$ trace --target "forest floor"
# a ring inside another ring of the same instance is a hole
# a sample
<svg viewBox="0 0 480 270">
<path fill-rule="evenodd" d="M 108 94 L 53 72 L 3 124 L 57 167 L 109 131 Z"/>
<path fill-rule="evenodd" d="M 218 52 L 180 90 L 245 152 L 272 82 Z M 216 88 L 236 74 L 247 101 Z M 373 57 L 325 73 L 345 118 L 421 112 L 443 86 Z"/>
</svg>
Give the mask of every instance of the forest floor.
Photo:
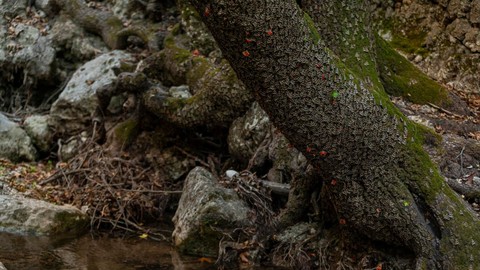
<svg viewBox="0 0 480 270">
<path fill-rule="evenodd" d="M 0 160 L 0 181 L 30 197 L 59 204 L 72 204 L 86 211 L 91 215 L 92 228 L 99 228 L 107 223 L 109 227 L 142 234 L 148 233 L 150 238 L 161 240 L 170 239 L 170 231 L 157 231 L 143 225 L 149 221 L 158 222 L 158 217 L 169 217 L 173 214 L 182 189 L 181 182 L 169 183 L 160 180 L 159 171 L 146 165 L 142 156 L 145 149 L 149 147 L 148 143 L 138 144 L 118 156 L 113 156 L 102 146 L 86 139 L 82 152 L 67 162 L 55 162 L 51 160 L 42 160 L 36 163 L 24 163 L 14 164 L 6 160 Z M 440 168 L 447 180 L 456 182 L 460 187 L 455 190 L 471 195 L 461 194 L 480 215 L 480 152 L 480 95 L 452 93 L 453 106 L 448 110 L 432 104 L 423 105 L 413 104 L 399 98 L 392 99 L 404 114 L 412 120 L 434 129 L 443 139 L 441 145 L 435 144 L 427 149 Z M 220 158 L 211 155 L 197 156 L 178 148 L 189 160 L 213 170 L 225 164 L 214 165 L 213 159 L 218 163 Z M 144 136 L 141 142 L 149 141 L 145 136 L 155 136 L 147 133 L 139 136 Z M 162 218 L 162 222 L 170 222 Z M 224 173 L 217 169 L 217 173 Z"/>
</svg>

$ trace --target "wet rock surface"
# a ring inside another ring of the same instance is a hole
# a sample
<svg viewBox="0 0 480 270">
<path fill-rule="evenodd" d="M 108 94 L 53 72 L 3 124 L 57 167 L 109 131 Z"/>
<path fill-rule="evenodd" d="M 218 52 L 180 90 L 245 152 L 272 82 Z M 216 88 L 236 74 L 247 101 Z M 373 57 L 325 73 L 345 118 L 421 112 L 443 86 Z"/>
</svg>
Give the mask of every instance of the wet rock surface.
<svg viewBox="0 0 480 270">
<path fill-rule="evenodd" d="M 40 235 L 59 235 L 67 233 L 74 235 L 78 234 L 85 230 L 88 220 L 87 216 L 75 207 L 71 206 L 58 206 L 46 202 L 28 198 L 18 195 L 0 195 L 0 231 L 14 233 Z"/>
<path fill-rule="evenodd" d="M 179 249 L 188 254 L 208 256 L 216 256 L 219 248 L 218 243 L 223 236 L 222 231 L 226 231 L 241 227 L 249 222 L 248 214 L 250 210 L 238 196 L 234 190 L 223 188 L 218 182 L 212 174 L 202 167 L 196 167 L 190 172 L 185 181 L 183 192 L 178 208 L 173 219 L 175 227 L 173 234 L 173 242 Z"/>
</svg>

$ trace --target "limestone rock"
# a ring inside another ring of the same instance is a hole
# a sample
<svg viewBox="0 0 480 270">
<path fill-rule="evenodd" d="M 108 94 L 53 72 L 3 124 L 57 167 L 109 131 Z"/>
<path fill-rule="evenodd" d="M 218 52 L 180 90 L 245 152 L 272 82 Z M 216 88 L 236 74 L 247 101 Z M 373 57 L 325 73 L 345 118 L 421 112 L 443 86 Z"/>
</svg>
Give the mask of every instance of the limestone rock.
<svg viewBox="0 0 480 270">
<path fill-rule="evenodd" d="M 24 160 L 31 161 L 35 160 L 36 154 L 36 150 L 33 146 L 30 138 L 25 131 L 21 128 L 15 123 L 11 121 L 6 117 L 0 113 L 0 158 L 5 158 L 15 162 Z"/>
<path fill-rule="evenodd" d="M 269 171 L 267 177 L 269 181 L 284 183 L 289 183 L 294 178 L 302 177 L 307 169 L 307 159 L 302 153 L 295 148 L 290 146 L 288 141 L 283 134 L 277 132 L 273 134 L 272 142 L 269 147 L 268 157 L 272 162 L 273 166 Z"/>
<path fill-rule="evenodd" d="M 60 15 L 53 25 L 50 31 L 50 35 L 53 42 L 58 49 L 63 51 L 69 58 L 83 60 L 92 60 L 96 55 L 107 52 L 108 48 L 99 36 L 90 35 L 82 28 L 71 20 L 66 16 Z"/>
<path fill-rule="evenodd" d="M 470 31 L 466 33 L 464 42 L 465 46 L 469 48 L 471 52 L 477 53 L 480 52 L 480 29 L 478 28 L 472 28 L 469 30 Z"/>
<path fill-rule="evenodd" d="M 215 177 L 205 169 L 201 167 L 196 167 L 187 176 L 177 211 L 173 219 L 175 226 L 173 234 L 173 242 L 182 252 L 199 256 L 216 256 L 218 251 L 218 244 L 223 235 L 222 231 L 230 231 L 241 226 L 250 223 L 247 214 L 250 210 L 242 200 L 241 201 L 235 191 L 220 186 Z"/>
<path fill-rule="evenodd" d="M 54 72 L 54 67 L 56 52 L 49 38 L 40 35 L 40 32 L 36 28 L 29 26 L 25 26 L 17 30 L 21 34 L 18 40 L 19 44 L 18 47 L 25 47 L 16 53 L 13 59 L 13 64 L 24 67 L 26 73 L 32 75 L 36 78 L 45 79 L 49 79 Z M 18 29 L 21 26 L 17 26 Z"/>
<path fill-rule="evenodd" d="M 28 1 L 20 1 L 4 0 L 0 0 L 0 17 L 4 17 L 5 15 L 10 17 L 14 17 L 24 12 L 26 8 L 27 2 Z"/>
<path fill-rule="evenodd" d="M 38 9 L 43 11 L 47 14 L 51 14 L 54 12 L 55 8 L 55 1 L 51 0 L 35 0 L 35 7 Z"/>
<path fill-rule="evenodd" d="M 447 28 L 447 30 L 450 34 L 458 40 L 463 40 L 465 36 L 466 33 L 470 31 L 471 27 L 467 19 L 456 19 L 455 21 L 450 24 Z"/>
<path fill-rule="evenodd" d="M 32 140 L 33 143 L 40 151 L 45 152 L 49 151 L 52 143 L 53 133 L 50 129 L 48 125 L 48 116 L 44 115 L 33 115 L 26 118 L 24 122 L 24 126 L 25 130 Z"/>
<path fill-rule="evenodd" d="M 75 72 L 63 91 L 51 107 L 50 114 L 51 124 L 58 127 L 58 132 L 63 133 L 72 133 L 84 129 L 89 123 L 99 104 L 96 95 L 96 91 L 101 88 L 113 83 L 117 77 L 117 75 L 114 70 L 121 69 L 125 62 L 133 61 L 132 56 L 125 52 L 116 50 L 102 55 L 86 63 Z"/>
<path fill-rule="evenodd" d="M 472 23 L 476 23 L 476 24 L 480 23 L 480 0 L 473 0 L 471 9 L 470 14 L 470 22 Z"/>
<path fill-rule="evenodd" d="M 25 77 L 24 84 L 29 84 L 33 85 L 37 79 L 48 80 L 55 74 L 55 63 L 56 52 L 50 38 L 41 35 L 40 31 L 34 27 L 23 23 L 19 23 L 14 26 L 13 30 L 15 34 L 13 38 L 5 29 L 0 26 L 0 66 L 3 70 L 3 76 L 24 70 L 23 71 Z"/>
<path fill-rule="evenodd" d="M 79 233 L 83 231 L 88 223 L 88 217 L 78 209 L 72 206 L 60 206 L 45 202 L 16 195 L 0 195 L 0 231 L 15 233 L 39 235 L 55 235 L 67 233 Z"/>
<path fill-rule="evenodd" d="M 247 163 L 248 161 L 256 151 L 269 132 L 271 127 L 271 123 L 266 113 L 256 101 L 253 104 L 244 116 L 237 119 L 233 122 L 229 130 L 228 141 L 229 150 L 230 154 L 239 160 Z"/>
</svg>

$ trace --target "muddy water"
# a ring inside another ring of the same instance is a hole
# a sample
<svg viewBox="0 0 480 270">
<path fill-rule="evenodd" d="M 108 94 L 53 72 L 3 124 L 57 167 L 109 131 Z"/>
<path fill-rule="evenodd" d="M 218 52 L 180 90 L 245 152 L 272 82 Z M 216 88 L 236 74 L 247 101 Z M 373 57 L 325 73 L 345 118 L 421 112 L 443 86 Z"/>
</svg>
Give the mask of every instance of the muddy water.
<svg viewBox="0 0 480 270">
<path fill-rule="evenodd" d="M 0 260 L 8 270 L 128 270 L 172 269 L 187 270 L 215 269 L 211 264 L 199 262 L 198 258 L 182 257 L 171 247 L 167 244 L 140 239 L 123 239 L 100 237 L 93 237 L 88 235 L 75 239 L 53 239 L 42 237 L 25 237 L 3 233 L 0 233 Z"/>
</svg>

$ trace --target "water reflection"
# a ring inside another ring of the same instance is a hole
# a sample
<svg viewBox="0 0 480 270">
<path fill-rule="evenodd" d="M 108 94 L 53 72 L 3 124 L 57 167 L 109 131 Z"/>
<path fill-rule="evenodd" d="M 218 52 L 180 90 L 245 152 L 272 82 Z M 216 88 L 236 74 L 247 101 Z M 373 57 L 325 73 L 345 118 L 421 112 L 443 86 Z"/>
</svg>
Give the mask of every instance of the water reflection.
<svg viewBox="0 0 480 270">
<path fill-rule="evenodd" d="M 4 233 L 0 233 L 0 260 L 8 270 L 95 270 L 139 270 L 162 269 L 188 270 L 215 269 L 212 265 L 199 262 L 198 258 L 180 257 L 178 253 L 166 243 L 161 243 L 140 239 L 124 239 L 101 237 L 93 237 L 88 235 L 75 239 L 53 239 L 45 237 L 26 237 Z"/>
</svg>

